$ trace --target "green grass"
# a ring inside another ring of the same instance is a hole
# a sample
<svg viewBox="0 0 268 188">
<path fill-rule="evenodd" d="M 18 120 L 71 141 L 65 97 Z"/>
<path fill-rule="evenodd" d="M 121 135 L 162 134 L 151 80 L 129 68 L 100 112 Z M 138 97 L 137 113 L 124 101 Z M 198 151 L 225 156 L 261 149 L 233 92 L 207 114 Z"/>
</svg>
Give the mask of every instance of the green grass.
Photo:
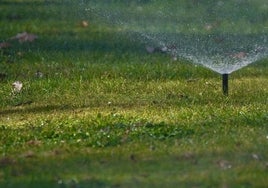
<svg viewBox="0 0 268 188">
<path fill-rule="evenodd" d="M 0 8 L 0 43 L 22 31 L 36 34 L 39 38 L 32 43 L 19 43 L 13 40 L 10 48 L 0 50 L 0 128 L 0 187 L 154 187 L 267 187 L 268 153 L 268 74 L 267 59 L 261 61 L 244 68 L 230 75 L 230 87 L 229 96 L 223 96 L 221 89 L 221 76 L 206 69 L 184 61 L 174 61 L 167 55 L 158 53 L 147 54 L 143 44 L 117 32 L 111 27 L 89 20 L 90 25 L 86 28 L 79 27 L 79 23 L 88 17 L 79 11 L 81 7 L 70 6 L 59 1 L 46 1 L 45 6 L 38 0 L 18 1 L 2 1 Z M 12 83 L 17 80 L 25 84 L 21 93 L 12 94 Z M 37 71 L 43 72 L 43 77 L 36 76 Z"/>
</svg>

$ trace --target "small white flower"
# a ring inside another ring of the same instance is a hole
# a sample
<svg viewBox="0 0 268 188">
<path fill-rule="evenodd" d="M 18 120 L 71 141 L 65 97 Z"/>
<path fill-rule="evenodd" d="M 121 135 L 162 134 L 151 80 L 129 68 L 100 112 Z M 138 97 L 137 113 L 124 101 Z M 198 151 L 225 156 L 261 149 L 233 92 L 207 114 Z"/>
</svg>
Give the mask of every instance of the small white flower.
<svg viewBox="0 0 268 188">
<path fill-rule="evenodd" d="M 21 91 L 23 86 L 22 82 L 18 81 L 16 81 L 12 84 L 13 88 L 13 92 L 16 93 L 22 92 Z"/>
</svg>

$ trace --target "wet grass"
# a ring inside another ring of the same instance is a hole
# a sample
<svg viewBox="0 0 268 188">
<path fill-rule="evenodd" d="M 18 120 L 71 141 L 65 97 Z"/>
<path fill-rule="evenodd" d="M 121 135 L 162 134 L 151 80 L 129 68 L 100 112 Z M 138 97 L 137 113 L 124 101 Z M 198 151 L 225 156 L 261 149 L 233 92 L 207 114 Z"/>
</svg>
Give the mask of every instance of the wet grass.
<svg viewBox="0 0 268 188">
<path fill-rule="evenodd" d="M 10 48 L 0 49 L 0 108 L 0 187 L 179 187 L 267 187 L 268 153 L 268 123 L 268 81 L 267 60 L 253 64 L 230 75 L 230 96 L 223 96 L 221 89 L 221 76 L 206 69 L 181 60 L 173 61 L 168 55 L 159 53 L 148 54 L 142 44 L 103 25 L 89 22 L 89 27 L 79 27 L 83 17 L 82 13 L 69 11 L 74 8 L 60 2 L 46 1 L 45 7 L 42 1 L 3 1 L 0 10 L 1 21 L 0 42 L 23 31 L 37 34 L 39 38 L 31 43 L 20 43 L 13 40 Z M 24 84 L 21 93 L 12 93 L 12 83 L 17 80 Z M 26 11 L 33 8 L 38 12 Z M 63 16 L 56 16 L 62 11 Z"/>
</svg>

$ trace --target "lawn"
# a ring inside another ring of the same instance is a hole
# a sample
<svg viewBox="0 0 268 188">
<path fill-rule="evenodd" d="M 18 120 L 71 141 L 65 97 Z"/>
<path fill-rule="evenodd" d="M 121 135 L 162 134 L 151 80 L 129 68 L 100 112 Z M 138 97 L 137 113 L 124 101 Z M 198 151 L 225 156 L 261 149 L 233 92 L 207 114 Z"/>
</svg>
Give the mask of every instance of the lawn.
<svg viewBox="0 0 268 188">
<path fill-rule="evenodd" d="M 82 4 L 71 1 L 11 0 L 1 0 L 0 5 L 0 43 L 5 43 L 0 50 L 0 187 L 109 187 L 258 187 L 268 187 L 268 60 L 264 59 L 230 74 L 228 97 L 222 94 L 221 85 L 221 75 L 203 67 L 181 59 L 175 60 L 165 53 L 148 53 L 143 43 L 111 25 L 94 20 L 95 16 L 90 16 L 88 12 L 83 12 Z M 15 91 L 12 85 L 16 80 L 24 84 L 21 90 Z M 28 38 L 15 39 L 11 38 L 26 31 Z"/>
</svg>

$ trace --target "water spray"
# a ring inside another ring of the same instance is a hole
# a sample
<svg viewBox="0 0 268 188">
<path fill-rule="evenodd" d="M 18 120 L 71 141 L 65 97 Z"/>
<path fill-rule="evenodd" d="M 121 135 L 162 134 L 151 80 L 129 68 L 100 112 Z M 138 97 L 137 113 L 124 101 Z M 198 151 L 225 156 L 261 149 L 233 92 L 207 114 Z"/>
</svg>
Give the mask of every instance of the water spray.
<svg viewBox="0 0 268 188">
<path fill-rule="evenodd" d="M 224 95 L 228 95 L 228 78 L 229 74 L 222 74 L 222 87 L 223 93 Z"/>
<path fill-rule="evenodd" d="M 129 3 L 109 3 L 105 0 L 93 1 L 82 1 L 85 2 L 86 10 L 92 15 L 103 18 L 112 24 L 117 26 L 122 31 L 134 37 L 147 46 L 152 47 L 152 51 L 161 47 L 165 47 L 165 52 L 197 65 L 201 65 L 214 71 L 222 76 L 222 91 L 225 96 L 228 96 L 228 80 L 229 74 L 257 61 L 268 57 L 268 43 L 266 21 L 263 17 L 264 11 L 261 7 L 268 6 L 268 1 L 257 0 L 243 4 L 243 9 L 236 9 L 242 2 L 234 1 L 230 1 L 223 3 L 212 1 L 208 4 L 199 2 L 197 7 L 194 0 L 190 12 L 189 10 L 189 3 L 178 3 L 174 0 L 168 1 L 162 1 L 158 0 L 145 3 L 142 1 L 138 1 L 129 7 Z M 203 9 L 207 9 L 210 7 L 216 7 L 212 10 L 217 14 L 212 14 L 205 12 L 201 15 L 195 13 Z M 221 15 L 230 15 L 223 19 Z M 251 21 L 252 15 L 254 18 L 255 22 Z M 198 22 L 195 20 L 200 20 L 203 25 Z M 221 20 L 215 20 L 215 16 Z M 184 23 L 180 20 L 188 20 Z M 210 19 L 213 22 L 205 22 Z M 206 21 L 201 19 L 206 17 Z M 179 4 L 181 6 L 173 6 Z M 245 17 L 244 15 L 251 15 Z"/>
</svg>

